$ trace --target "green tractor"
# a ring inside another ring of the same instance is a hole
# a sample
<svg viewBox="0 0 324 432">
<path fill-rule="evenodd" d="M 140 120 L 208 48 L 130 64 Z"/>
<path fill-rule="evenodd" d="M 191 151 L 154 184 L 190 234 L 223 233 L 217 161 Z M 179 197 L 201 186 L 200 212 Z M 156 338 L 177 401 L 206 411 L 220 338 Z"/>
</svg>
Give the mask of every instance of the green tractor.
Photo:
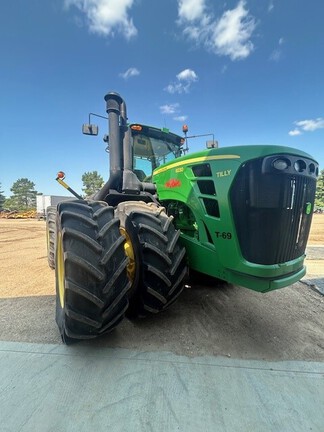
<svg viewBox="0 0 324 432">
<path fill-rule="evenodd" d="M 119 94 L 111 92 L 105 96 L 109 126 L 110 178 L 91 200 L 79 199 L 60 203 L 55 212 L 50 208 L 48 212 L 48 240 L 49 260 L 56 273 L 56 319 L 63 341 L 68 344 L 76 340 L 93 338 L 106 333 L 115 328 L 125 315 L 132 317 L 154 314 L 166 309 L 178 298 L 190 273 L 198 273 L 261 292 L 265 292 L 293 284 L 305 275 L 304 258 L 313 212 L 318 164 L 311 156 L 299 150 L 278 146 L 243 146 L 208 149 L 197 153 L 183 155 L 184 138 L 165 130 L 139 124 L 128 124 L 126 105 Z M 84 133 L 97 134 L 97 127 L 89 124 L 83 127 Z M 57 179 L 67 188 L 62 178 Z"/>
</svg>

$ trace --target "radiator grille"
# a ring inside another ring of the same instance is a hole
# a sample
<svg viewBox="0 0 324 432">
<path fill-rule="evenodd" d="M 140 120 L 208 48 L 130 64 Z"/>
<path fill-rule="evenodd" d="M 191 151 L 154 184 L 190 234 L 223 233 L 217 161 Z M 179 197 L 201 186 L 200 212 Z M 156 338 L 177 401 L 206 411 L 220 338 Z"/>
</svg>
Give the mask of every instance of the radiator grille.
<svg viewBox="0 0 324 432">
<path fill-rule="evenodd" d="M 285 262 L 295 259 L 304 254 L 309 233 L 312 216 L 312 212 L 305 210 L 313 207 L 316 185 L 316 179 L 314 175 L 306 173 L 293 174 L 290 168 L 285 174 L 273 168 L 268 158 L 260 158 L 249 162 L 241 167 L 233 183 L 230 194 L 231 204 L 238 238 L 242 254 L 246 260 L 254 263 L 271 265 Z"/>
</svg>

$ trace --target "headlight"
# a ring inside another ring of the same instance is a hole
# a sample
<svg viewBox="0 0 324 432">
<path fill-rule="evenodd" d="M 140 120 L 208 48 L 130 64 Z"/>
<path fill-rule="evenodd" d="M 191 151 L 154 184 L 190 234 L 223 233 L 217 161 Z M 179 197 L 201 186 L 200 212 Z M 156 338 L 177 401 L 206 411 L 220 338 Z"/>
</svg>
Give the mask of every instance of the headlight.
<svg viewBox="0 0 324 432">
<path fill-rule="evenodd" d="M 306 168 L 306 163 L 302 160 L 297 160 L 294 164 L 294 169 L 298 172 L 303 172 Z"/>
<path fill-rule="evenodd" d="M 273 167 L 276 169 L 281 171 L 287 169 L 290 164 L 288 160 L 286 159 L 276 159 L 273 163 Z"/>
</svg>

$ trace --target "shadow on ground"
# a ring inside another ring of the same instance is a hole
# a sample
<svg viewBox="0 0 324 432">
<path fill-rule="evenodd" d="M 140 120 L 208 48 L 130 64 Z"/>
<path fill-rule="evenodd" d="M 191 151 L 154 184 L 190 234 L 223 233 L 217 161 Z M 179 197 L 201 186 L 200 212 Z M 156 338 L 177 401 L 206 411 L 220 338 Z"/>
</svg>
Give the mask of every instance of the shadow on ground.
<svg viewBox="0 0 324 432">
<path fill-rule="evenodd" d="M 167 351 L 186 356 L 215 355 L 247 359 L 286 360 L 310 360 L 319 361 L 324 360 L 324 330 L 322 320 L 324 304 L 322 296 L 303 284 L 299 283 L 290 287 L 265 294 L 261 294 L 239 287 L 228 285 L 220 285 L 216 287 L 196 286 L 186 289 L 178 301 L 167 311 L 158 315 L 132 321 L 126 319 L 110 334 L 98 339 L 79 343 L 96 348 L 101 347 L 124 348 L 142 351 Z M 62 344 L 55 322 L 55 296 L 43 296 L 41 297 L 28 297 L 0 300 L 0 311 L 1 321 L 0 340 Z"/>
</svg>

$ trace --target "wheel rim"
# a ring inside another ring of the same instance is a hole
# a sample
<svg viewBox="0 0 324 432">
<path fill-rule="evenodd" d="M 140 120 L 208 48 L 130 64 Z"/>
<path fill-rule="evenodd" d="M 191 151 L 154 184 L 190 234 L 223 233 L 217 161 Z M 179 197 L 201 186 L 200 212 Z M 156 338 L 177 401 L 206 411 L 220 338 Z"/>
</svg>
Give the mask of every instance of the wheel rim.
<svg viewBox="0 0 324 432">
<path fill-rule="evenodd" d="M 64 301 L 65 283 L 65 279 L 64 258 L 64 253 L 63 248 L 62 235 L 60 234 L 58 235 L 57 256 L 57 260 L 56 264 L 57 268 L 57 274 L 58 290 L 61 307 L 64 308 Z"/>
<path fill-rule="evenodd" d="M 133 285 L 134 279 L 135 281 L 136 267 L 134 250 L 130 237 L 124 228 L 120 228 L 120 230 L 121 234 L 125 236 L 124 250 L 126 255 L 129 259 L 129 262 L 127 266 L 127 276 Z"/>
</svg>

